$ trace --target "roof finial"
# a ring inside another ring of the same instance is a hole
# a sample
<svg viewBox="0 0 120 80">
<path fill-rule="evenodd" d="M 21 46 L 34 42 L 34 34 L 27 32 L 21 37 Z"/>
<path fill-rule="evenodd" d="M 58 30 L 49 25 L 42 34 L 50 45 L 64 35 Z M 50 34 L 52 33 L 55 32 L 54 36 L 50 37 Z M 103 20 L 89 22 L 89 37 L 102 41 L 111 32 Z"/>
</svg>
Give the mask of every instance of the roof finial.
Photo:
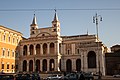
<svg viewBox="0 0 120 80">
<path fill-rule="evenodd" d="M 54 8 L 55 12 L 54 19 L 53 21 L 59 21 L 58 18 L 57 14 L 57 10 L 55 9 Z"/>
<path fill-rule="evenodd" d="M 88 28 L 87 31 L 87 36 L 89 33 L 88 32 Z"/>
</svg>

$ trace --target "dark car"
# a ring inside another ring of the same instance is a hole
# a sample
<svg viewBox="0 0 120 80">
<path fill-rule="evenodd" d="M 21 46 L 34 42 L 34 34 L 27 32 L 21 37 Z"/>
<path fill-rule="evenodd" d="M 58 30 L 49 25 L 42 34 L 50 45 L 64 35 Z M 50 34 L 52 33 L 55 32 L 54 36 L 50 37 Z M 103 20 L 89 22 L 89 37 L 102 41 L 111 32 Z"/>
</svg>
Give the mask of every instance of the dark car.
<svg viewBox="0 0 120 80">
<path fill-rule="evenodd" d="M 17 74 L 15 78 L 17 79 L 15 80 L 31 80 L 30 74 L 25 74 L 19 73 L 21 74 Z"/>
<path fill-rule="evenodd" d="M 0 74 L 0 80 L 14 80 L 15 79 L 13 74 Z"/>
<path fill-rule="evenodd" d="M 92 73 L 90 72 L 86 73 L 84 73 L 84 75 L 85 79 L 90 80 L 94 80 L 94 77 Z"/>
<path fill-rule="evenodd" d="M 40 76 L 39 73 L 32 73 L 31 76 L 31 80 L 40 80 Z"/>
<path fill-rule="evenodd" d="M 71 72 L 73 73 L 68 73 L 59 80 L 79 80 L 81 76 L 82 75 L 77 73 Z M 84 77 L 84 76 L 83 75 L 83 77 Z"/>
</svg>

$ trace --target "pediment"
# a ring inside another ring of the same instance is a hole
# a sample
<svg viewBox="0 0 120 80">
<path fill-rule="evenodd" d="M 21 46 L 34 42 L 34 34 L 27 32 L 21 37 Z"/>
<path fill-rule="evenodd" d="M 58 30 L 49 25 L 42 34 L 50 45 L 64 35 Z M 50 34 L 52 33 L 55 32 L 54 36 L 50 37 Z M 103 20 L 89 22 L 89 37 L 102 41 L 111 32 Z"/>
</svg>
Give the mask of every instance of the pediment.
<svg viewBox="0 0 120 80">
<path fill-rule="evenodd" d="M 51 34 L 47 32 L 41 32 L 43 33 L 39 33 L 36 37 L 48 36 L 52 35 Z"/>
</svg>

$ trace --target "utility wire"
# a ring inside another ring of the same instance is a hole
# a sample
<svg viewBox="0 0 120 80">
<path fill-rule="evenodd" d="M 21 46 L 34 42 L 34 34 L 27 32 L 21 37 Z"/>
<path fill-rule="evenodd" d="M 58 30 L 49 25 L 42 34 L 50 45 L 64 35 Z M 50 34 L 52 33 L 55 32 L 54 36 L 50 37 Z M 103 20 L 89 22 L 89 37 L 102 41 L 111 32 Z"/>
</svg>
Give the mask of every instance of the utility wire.
<svg viewBox="0 0 120 80">
<path fill-rule="evenodd" d="M 120 8 L 87 8 L 85 9 L 0 9 L 0 11 L 49 11 L 58 10 L 71 11 L 81 11 L 84 10 L 82 11 L 94 10 L 98 10 L 111 11 L 119 11 L 120 9 Z"/>
</svg>

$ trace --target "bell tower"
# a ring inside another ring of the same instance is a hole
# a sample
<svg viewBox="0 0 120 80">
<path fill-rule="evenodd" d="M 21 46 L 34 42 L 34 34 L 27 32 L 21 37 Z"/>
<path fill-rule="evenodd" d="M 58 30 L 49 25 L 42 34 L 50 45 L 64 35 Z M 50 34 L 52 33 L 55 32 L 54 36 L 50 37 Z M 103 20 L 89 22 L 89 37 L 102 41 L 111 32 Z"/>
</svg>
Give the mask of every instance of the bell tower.
<svg viewBox="0 0 120 80">
<path fill-rule="evenodd" d="M 54 32 L 56 32 L 58 36 L 59 35 L 60 37 L 60 24 L 57 14 L 56 9 L 55 12 L 54 18 L 52 22 L 52 27 L 54 28 Z"/>
<path fill-rule="evenodd" d="M 36 33 L 36 29 L 38 29 L 37 19 L 36 18 L 35 13 L 33 19 L 31 26 L 30 24 L 30 37 L 33 37 Z"/>
</svg>

